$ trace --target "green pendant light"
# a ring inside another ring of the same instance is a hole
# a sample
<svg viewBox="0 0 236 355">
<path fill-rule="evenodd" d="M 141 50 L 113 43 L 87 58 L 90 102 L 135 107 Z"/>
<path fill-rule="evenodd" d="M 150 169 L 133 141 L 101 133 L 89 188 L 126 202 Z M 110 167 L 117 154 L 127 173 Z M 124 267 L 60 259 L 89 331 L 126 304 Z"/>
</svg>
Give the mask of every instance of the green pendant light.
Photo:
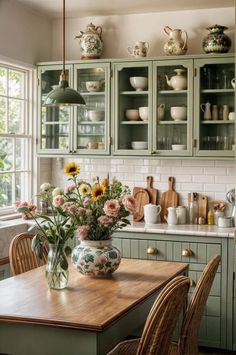
<svg viewBox="0 0 236 355">
<path fill-rule="evenodd" d="M 59 106 L 72 105 L 81 106 L 86 104 L 83 98 L 79 93 L 79 92 L 69 87 L 69 85 L 66 77 L 65 64 L 65 0 L 63 0 L 63 66 L 62 71 L 60 77 L 59 87 L 55 89 L 50 92 L 49 93 L 45 99 L 44 104 L 44 106 L 50 106 L 48 107 Z"/>
</svg>

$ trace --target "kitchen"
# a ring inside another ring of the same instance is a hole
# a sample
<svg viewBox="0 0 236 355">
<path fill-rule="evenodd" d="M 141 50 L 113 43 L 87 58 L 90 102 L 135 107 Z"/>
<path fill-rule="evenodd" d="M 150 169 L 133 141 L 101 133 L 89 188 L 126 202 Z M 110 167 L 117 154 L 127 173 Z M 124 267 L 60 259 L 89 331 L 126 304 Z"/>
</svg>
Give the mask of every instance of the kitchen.
<svg viewBox="0 0 236 355">
<path fill-rule="evenodd" d="M 61 156 L 53 157 L 53 154 L 41 154 L 41 158 L 33 158 L 34 185 L 32 191 L 36 192 L 41 184 L 45 182 L 50 182 L 55 186 L 65 186 L 67 180 L 62 170 L 68 162 L 74 161 L 80 165 L 82 179 L 90 179 L 95 176 L 102 178 L 109 173 L 110 177 L 115 177 L 131 188 L 136 187 L 146 187 L 146 176 L 153 176 L 153 186 L 159 190 L 159 200 L 162 194 L 168 187 L 168 178 L 171 176 L 175 177 L 175 189 L 179 194 L 179 205 L 188 206 L 188 192 L 195 192 L 207 196 L 209 200 L 225 200 L 226 192 L 234 188 L 235 180 L 234 160 L 230 158 L 218 158 L 191 157 L 185 158 L 168 156 L 164 159 L 143 155 L 129 154 L 125 156 L 121 154 L 108 154 L 100 155 L 96 154 Z M 204 3 L 200 9 L 186 7 L 175 9 L 160 7 L 152 9 L 137 8 L 136 14 L 124 14 L 121 9 L 115 14 L 106 15 L 101 11 L 97 17 L 90 12 L 80 18 L 79 14 L 73 17 L 68 14 L 66 20 L 66 60 L 74 62 L 80 60 L 79 42 L 73 38 L 91 22 L 103 29 L 102 36 L 104 43 L 102 57 L 105 61 L 111 58 L 114 62 L 117 58 L 127 60 L 132 58 L 126 49 L 137 41 L 145 41 L 149 43 L 148 57 L 164 56 L 163 47 L 168 38 L 163 30 L 165 26 L 184 29 L 188 35 L 188 48 L 187 55 L 194 56 L 203 54 L 202 45 L 202 39 L 207 33 L 206 27 L 213 25 L 212 21 L 228 27 L 227 34 L 231 39 L 232 45 L 229 54 L 234 54 L 234 29 L 235 17 L 234 4 L 229 0 L 223 9 L 221 1 Z M 18 1 L 2 1 L 0 5 L 1 15 L 0 30 L 1 56 L 2 60 L 11 59 L 12 64 L 17 63 L 34 65 L 40 62 L 51 62 L 60 61 L 62 48 L 61 37 L 61 6 L 57 6 L 57 17 L 52 20 L 32 9 Z M 66 9 L 71 6 L 67 0 Z M 11 16 L 11 26 L 9 26 L 9 16 Z M 16 32 L 19 38 L 15 41 Z"/>
</svg>

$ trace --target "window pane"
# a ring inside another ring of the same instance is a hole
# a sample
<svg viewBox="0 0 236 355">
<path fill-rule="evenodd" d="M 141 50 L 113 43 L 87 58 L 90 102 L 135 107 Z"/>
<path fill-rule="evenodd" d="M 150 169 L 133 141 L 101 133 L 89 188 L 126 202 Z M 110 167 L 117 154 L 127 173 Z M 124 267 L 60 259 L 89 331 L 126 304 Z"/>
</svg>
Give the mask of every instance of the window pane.
<svg viewBox="0 0 236 355">
<path fill-rule="evenodd" d="M 24 129 L 24 124 L 23 126 L 24 118 L 24 102 L 22 101 L 17 100 L 13 99 L 9 99 L 9 133 L 23 133 Z"/>
<path fill-rule="evenodd" d="M 17 98 L 23 98 L 24 96 L 24 73 L 19 72 L 17 71 L 9 70 L 9 96 Z"/>
<path fill-rule="evenodd" d="M 25 154 L 27 151 L 28 153 L 28 140 L 23 138 L 17 138 L 16 141 L 16 147 L 15 151 L 16 159 L 16 170 L 24 170 L 28 168 L 28 164 L 29 162 Z"/>
<path fill-rule="evenodd" d="M 29 190 L 31 175 L 30 173 L 16 173 L 15 176 L 16 183 L 15 188 L 15 201 L 13 201 L 13 203 L 16 201 L 30 201 L 31 199 L 31 197 L 29 195 Z"/>
<path fill-rule="evenodd" d="M 6 133 L 7 129 L 6 125 L 7 119 L 7 99 L 3 97 L 0 97 L 0 133 Z"/>
<path fill-rule="evenodd" d="M 0 95 L 6 95 L 7 93 L 7 70 L 4 68 L 0 67 Z"/>
<path fill-rule="evenodd" d="M 0 174 L 0 207 L 10 207 L 12 204 L 12 175 L 10 174 Z"/>
<path fill-rule="evenodd" d="M 13 168 L 13 139 L 9 138 L 0 138 L 0 171 L 5 171 L 14 169 Z"/>
</svg>

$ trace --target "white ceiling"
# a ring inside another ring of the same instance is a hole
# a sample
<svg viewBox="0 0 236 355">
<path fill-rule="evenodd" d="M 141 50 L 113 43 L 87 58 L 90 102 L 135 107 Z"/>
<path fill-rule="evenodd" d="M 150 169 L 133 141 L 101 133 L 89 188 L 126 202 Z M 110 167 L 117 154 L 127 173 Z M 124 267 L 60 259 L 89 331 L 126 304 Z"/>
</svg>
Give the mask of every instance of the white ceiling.
<svg viewBox="0 0 236 355">
<path fill-rule="evenodd" d="M 173 11 L 202 9 L 213 8 L 234 7 L 234 0 L 156 0 L 90 0 L 66 0 L 66 17 L 73 17 L 102 16 L 125 14 Z M 22 3 L 31 8 L 35 11 L 44 15 L 50 18 L 54 18 L 61 17 L 62 11 L 62 0 L 13 0 Z"/>
</svg>

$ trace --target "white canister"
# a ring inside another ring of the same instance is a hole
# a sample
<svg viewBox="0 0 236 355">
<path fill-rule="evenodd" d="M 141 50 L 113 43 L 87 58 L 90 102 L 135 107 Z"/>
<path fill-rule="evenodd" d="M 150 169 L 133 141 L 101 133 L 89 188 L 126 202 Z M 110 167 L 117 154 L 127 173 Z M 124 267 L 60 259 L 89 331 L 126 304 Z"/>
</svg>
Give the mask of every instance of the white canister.
<svg viewBox="0 0 236 355">
<path fill-rule="evenodd" d="M 218 217 L 218 227 L 221 228 L 228 228 L 232 227 L 232 217 Z"/>
<path fill-rule="evenodd" d="M 186 216 L 187 218 L 186 207 L 184 206 L 178 206 L 176 210 L 178 222 L 178 224 L 186 224 Z"/>
<path fill-rule="evenodd" d="M 224 211 L 220 211 L 216 210 L 214 213 L 214 219 L 215 225 L 218 225 L 218 218 L 220 217 L 224 217 L 225 215 Z"/>
<path fill-rule="evenodd" d="M 144 206 L 144 220 L 146 224 L 156 224 L 158 221 L 158 215 L 159 215 L 161 211 L 161 207 L 160 205 L 148 204 Z"/>
</svg>

